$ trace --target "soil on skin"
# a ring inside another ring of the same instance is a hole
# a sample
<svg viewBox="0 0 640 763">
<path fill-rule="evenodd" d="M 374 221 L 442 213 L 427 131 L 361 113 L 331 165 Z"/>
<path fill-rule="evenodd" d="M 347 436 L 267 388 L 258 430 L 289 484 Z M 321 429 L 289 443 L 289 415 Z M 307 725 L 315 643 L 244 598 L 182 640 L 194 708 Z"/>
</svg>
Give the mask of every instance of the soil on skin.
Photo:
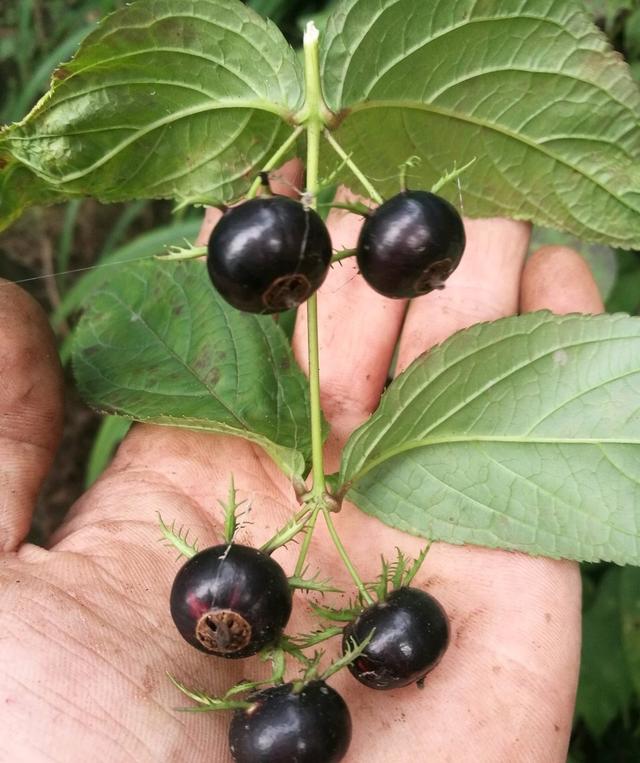
<svg viewBox="0 0 640 763">
<path fill-rule="evenodd" d="M 64 222 L 66 206 L 58 206 L 31 210 L 0 235 L 0 277 L 14 281 L 38 277 L 21 284 L 43 307 L 48 315 L 59 302 L 61 296 L 83 273 L 73 273 L 55 279 L 47 276 L 56 271 L 56 254 Z M 85 472 L 88 457 L 101 417 L 82 403 L 76 391 L 70 369 L 65 372 L 65 416 L 63 437 L 54 464 L 40 493 L 33 519 L 29 540 L 44 546 L 51 534 L 63 520 L 70 506 L 83 493 Z M 74 233 L 69 269 L 83 268 L 94 264 L 115 222 L 122 213 L 124 205 L 101 205 L 91 199 L 82 202 Z M 127 232 L 127 240 L 170 220 L 170 207 L 167 203 L 149 203 Z M 68 326 L 54 327 L 61 341 L 68 332 Z"/>
</svg>

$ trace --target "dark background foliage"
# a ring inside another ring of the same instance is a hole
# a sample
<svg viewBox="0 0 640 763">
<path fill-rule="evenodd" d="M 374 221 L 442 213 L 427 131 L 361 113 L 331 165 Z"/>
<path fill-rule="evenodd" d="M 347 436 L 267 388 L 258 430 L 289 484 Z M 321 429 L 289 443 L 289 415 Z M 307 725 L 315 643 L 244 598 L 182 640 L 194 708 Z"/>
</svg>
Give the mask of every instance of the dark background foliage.
<svg viewBox="0 0 640 763">
<path fill-rule="evenodd" d="M 91 287 L 86 275 L 94 265 L 125 258 L 150 256 L 158 251 L 159 241 L 180 243 L 187 234 L 195 235 L 201 213 L 194 209 L 174 215 L 168 202 L 136 202 L 103 206 L 87 198 L 48 208 L 32 209 L 0 236 L 0 277 L 24 281 L 24 285 L 44 306 L 60 339 L 62 360 L 68 362 L 69 340 L 79 299 Z M 583 566 L 584 600 L 584 638 L 580 686 L 570 756 L 571 763 L 629 763 L 640 760 L 640 570 L 601 564 Z M 121 0 L 0 0 L 0 125 L 21 119 L 45 90 L 56 65 L 72 56 L 78 45 L 100 17 L 124 4 Z M 80 403 L 68 372 L 65 434 L 56 463 L 40 499 L 31 534 L 32 541 L 43 543 L 76 497 L 100 474 L 128 425 L 112 417 L 99 418 Z M 594 271 L 609 310 L 640 314 L 640 253 L 588 246 L 552 231 L 535 230 L 533 243 L 566 242 L 583 251 Z M 640 0 L 584 0 L 594 19 L 618 51 L 625 57 L 640 83 Z M 320 27 L 331 9 L 332 0 L 249 0 L 248 5 L 277 22 L 293 46 L 300 46 L 305 23 L 312 17 Z"/>
</svg>

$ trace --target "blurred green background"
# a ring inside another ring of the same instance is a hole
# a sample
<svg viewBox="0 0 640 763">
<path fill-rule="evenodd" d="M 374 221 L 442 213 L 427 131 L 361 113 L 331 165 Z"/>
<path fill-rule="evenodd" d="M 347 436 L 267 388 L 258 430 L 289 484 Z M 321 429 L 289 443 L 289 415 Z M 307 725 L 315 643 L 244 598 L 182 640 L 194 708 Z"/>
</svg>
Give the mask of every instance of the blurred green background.
<svg viewBox="0 0 640 763">
<path fill-rule="evenodd" d="M 67 363 L 73 324 L 80 303 L 106 271 L 91 267 L 157 254 L 165 244 L 178 244 L 197 235 L 201 212 L 192 209 L 174 215 L 168 202 L 136 202 L 103 206 L 87 198 L 48 208 L 32 209 L 0 237 L 0 277 L 18 280 L 45 306 L 60 341 L 61 358 Z M 573 763 L 640 763 L 640 569 L 601 564 L 582 566 L 584 589 L 584 636 L 580 684 L 569 760 Z M 0 124 L 20 120 L 48 86 L 49 77 L 56 65 L 72 56 L 78 45 L 100 17 L 122 5 L 124 0 L 0 0 Z M 44 542 L 76 497 L 102 472 L 129 423 L 113 417 L 98 417 L 79 402 L 68 372 L 66 422 L 63 444 L 38 506 L 31 535 L 33 542 Z M 593 270 L 609 310 L 640 314 L 640 253 L 587 245 L 551 230 L 535 229 L 532 247 L 545 243 L 567 243 L 583 253 Z M 583 0 L 598 25 L 625 58 L 640 83 L 640 0 Z M 331 9 L 332 0 L 249 0 L 248 5 L 277 22 L 291 43 L 300 47 L 304 25 L 312 17 L 321 28 Z"/>
</svg>

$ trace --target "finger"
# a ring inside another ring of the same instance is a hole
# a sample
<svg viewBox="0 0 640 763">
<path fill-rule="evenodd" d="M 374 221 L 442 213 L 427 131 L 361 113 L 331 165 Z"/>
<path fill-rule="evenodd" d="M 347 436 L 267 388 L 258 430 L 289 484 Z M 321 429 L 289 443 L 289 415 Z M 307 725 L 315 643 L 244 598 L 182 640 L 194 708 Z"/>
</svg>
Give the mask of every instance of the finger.
<svg viewBox="0 0 640 763">
<path fill-rule="evenodd" d="M 285 163 L 282 167 L 270 174 L 270 188 L 274 194 L 297 198 L 303 183 L 303 166 L 299 159 L 292 159 Z M 224 213 L 216 207 L 206 207 L 205 217 L 196 241 L 197 247 L 206 245 L 213 229 Z"/>
<path fill-rule="evenodd" d="M 45 314 L 40 307 L 26 292 L 6 281 L 0 281 L 0 424 L 0 551 L 14 550 L 28 532 L 37 494 L 50 467 L 61 436 L 63 412 L 63 382 L 54 337 Z"/>
<path fill-rule="evenodd" d="M 529 243 L 530 226 L 524 223 L 495 218 L 480 220 L 465 220 L 467 243 L 460 266 L 448 280 L 444 289 L 433 292 L 412 302 L 403 328 L 398 357 L 397 372 L 401 372 L 421 353 L 444 340 L 454 332 L 479 322 L 493 320 L 517 312 L 520 275 Z"/>
<path fill-rule="evenodd" d="M 401 300 L 390 300 L 375 293 L 358 274 L 355 258 L 351 257 L 333 266 L 318 294 L 321 397 L 322 408 L 332 427 L 331 441 L 335 445 L 340 445 L 352 430 L 376 408 L 384 385 L 404 314 L 405 302 Z M 333 209 L 329 216 L 328 223 L 334 250 L 355 248 L 362 221 L 361 217 L 352 213 Z M 299 309 L 293 340 L 294 353 L 305 370 L 308 366 L 307 333 L 307 312 L 304 306 Z M 336 200 L 346 202 L 358 199 L 342 188 Z"/>
<path fill-rule="evenodd" d="M 580 643 L 580 577 L 577 564 L 488 549 L 434 544 L 424 569 L 434 574 L 428 587 L 438 595 L 451 615 L 453 639 L 450 649 L 432 679 L 428 689 L 406 713 L 408 732 L 420 737 L 421 719 L 428 716 L 442 733 L 433 747 L 434 757 L 464 759 L 481 749 L 482 760 L 513 760 L 525 749 L 532 761 L 564 761 L 571 727 L 579 663 Z M 528 226 L 495 220 L 467 223 L 469 245 L 459 272 L 455 273 L 444 292 L 413 301 L 402 336 L 400 367 L 404 367 L 417 354 L 471 323 L 515 313 L 519 300 L 519 281 L 528 242 Z M 342 514 L 341 521 L 350 520 L 352 533 L 369 538 L 383 535 L 367 517 Z M 555 272 L 535 304 L 535 309 L 557 305 L 560 289 L 552 289 Z M 511 733 L 503 733 L 498 718 L 505 717 L 518 726 L 517 741 Z M 400 710 L 391 699 L 380 711 L 387 718 Z M 365 548 L 355 561 L 364 569 L 371 550 Z M 392 543 L 410 549 L 409 537 Z M 586 303 L 574 296 L 572 310 Z M 480 704 L 468 698 L 482 696 Z M 354 746 L 360 741 L 356 732 Z"/>
<path fill-rule="evenodd" d="M 588 313 L 600 313 L 605 309 L 596 283 L 587 264 L 579 254 L 570 248 L 559 246 L 545 246 L 530 257 L 524 268 L 521 286 L 520 301 L 520 312 L 528 312 L 543 309 L 547 309 L 558 314 L 573 312 Z"/>
<path fill-rule="evenodd" d="M 240 529 L 237 539 L 241 542 L 251 539 L 250 545 L 261 545 L 288 519 L 295 504 L 295 497 L 290 483 L 274 463 L 265 458 L 262 450 L 239 438 L 170 427 L 136 424 L 132 428 L 120 446 L 112 462 L 91 489 L 75 503 L 50 541 L 57 549 L 87 548 L 87 537 L 81 532 L 91 525 L 100 528 L 95 537 L 97 547 L 108 537 L 123 532 L 127 538 L 138 537 L 141 545 L 149 542 L 153 545 L 159 536 L 158 511 L 166 523 L 174 521 L 189 528 L 196 538 L 219 538 L 225 515 L 219 502 L 227 499 L 231 476 L 237 487 L 237 501 L 242 503 Z"/>
</svg>

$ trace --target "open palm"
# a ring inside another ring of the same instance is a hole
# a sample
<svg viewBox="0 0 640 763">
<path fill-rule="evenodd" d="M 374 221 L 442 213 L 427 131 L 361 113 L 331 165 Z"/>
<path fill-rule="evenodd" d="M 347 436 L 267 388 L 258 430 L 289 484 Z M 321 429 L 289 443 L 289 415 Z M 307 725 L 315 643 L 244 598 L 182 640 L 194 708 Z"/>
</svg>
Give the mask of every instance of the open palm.
<svg viewBox="0 0 640 763">
<path fill-rule="evenodd" d="M 25 293 L 12 286 L 3 288 L 0 306 L 0 646 L 0 760 L 15 763 L 110 761 L 135 763 L 227 761 L 226 714 L 181 714 L 174 709 L 189 702 L 165 678 L 168 670 L 189 685 L 220 694 L 235 681 L 265 671 L 255 660 L 225 661 L 196 652 L 179 637 L 168 612 L 169 589 L 178 566 L 173 551 L 159 542 L 158 514 L 191 528 L 203 547 L 220 541 L 220 499 L 226 496 L 230 473 L 250 509 L 237 539 L 259 545 L 281 526 L 297 507 L 291 487 L 260 449 L 239 439 L 144 425 L 134 426 L 107 472 L 71 511 L 47 550 L 24 543 L 35 498 L 58 443 L 62 406 L 57 358 L 45 317 Z M 415 585 L 429 589 L 443 604 L 451 617 L 452 643 L 440 666 L 427 679 L 425 687 L 378 693 L 360 686 L 345 670 L 330 680 L 350 706 L 355 732 L 347 759 L 355 763 L 411 760 L 550 763 L 565 760 L 572 716 L 580 643 L 580 581 L 577 565 L 500 551 L 437 544 L 432 548 Z M 597 312 L 601 307 L 594 283 L 579 257 L 566 250 L 546 249 L 523 264 L 530 231 L 524 224 L 495 220 L 467 222 L 468 252 L 445 290 L 413 301 L 403 325 L 404 304 L 377 296 L 360 280 L 350 260 L 334 268 L 319 294 L 323 406 L 333 428 L 327 447 L 328 469 L 336 468 L 340 445 L 377 405 L 400 332 L 399 368 L 456 330 L 476 322 L 531 309 Z M 396 546 L 414 555 L 424 542 L 388 528 L 346 503 L 335 522 L 363 578 L 372 580 L 379 571 L 379 554 L 393 558 Z M 308 561 L 349 593 L 353 588 L 320 522 Z M 360 222 L 347 212 L 332 213 L 332 237 L 335 247 L 352 246 Z M 307 598 L 297 593 L 289 631 L 308 630 L 312 625 Z M 305 329 L 302 309 L 293 347 L 305 367 Z M 297 551 L 295 544 L 275 554 L 287 572 L 292 573 Z"/>
</svg>

